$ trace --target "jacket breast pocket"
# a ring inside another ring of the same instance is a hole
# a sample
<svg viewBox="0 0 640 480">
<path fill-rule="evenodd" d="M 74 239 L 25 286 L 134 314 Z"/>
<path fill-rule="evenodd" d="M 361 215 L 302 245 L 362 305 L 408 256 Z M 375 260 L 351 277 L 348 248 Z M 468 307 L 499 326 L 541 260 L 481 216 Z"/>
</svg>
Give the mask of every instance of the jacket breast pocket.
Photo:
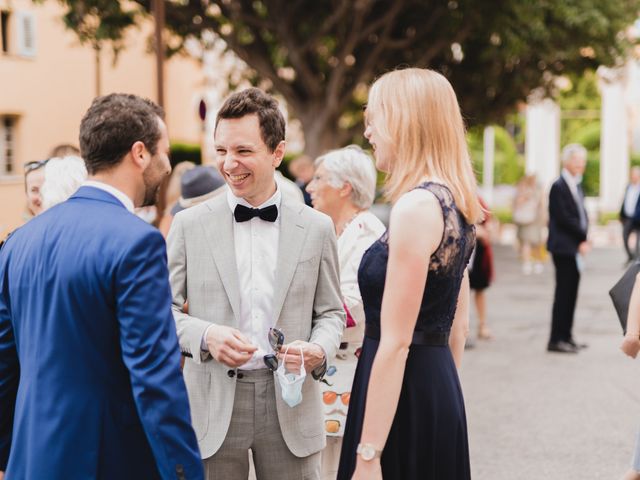
<svg viewBox="0 0 640 480">
<path fill-rule="evenodd" d="M 311 300 L 312 303 L 318 276 L 318 257 L 316 256 L 298 262 L 288 293 L 288 299 L 307 302 Z"/>
</svg>

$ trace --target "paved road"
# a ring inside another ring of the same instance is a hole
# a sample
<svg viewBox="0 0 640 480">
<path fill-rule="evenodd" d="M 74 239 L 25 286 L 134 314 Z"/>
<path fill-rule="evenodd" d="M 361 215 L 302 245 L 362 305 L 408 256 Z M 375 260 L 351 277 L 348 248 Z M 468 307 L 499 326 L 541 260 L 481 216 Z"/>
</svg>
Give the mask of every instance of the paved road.
<svg viewBox="0 0 640 480">
<path fill-rule="evenodd" d="M 576 355 L 546 353 L 553 288 L 553 270 L 550 264 L 542 275 L 525 277 L 521 274 L 514 251 L 508 247 L 496 247 L 496 281 L 488 291 L 489 323 L 495 338 L 490 341 L 476 342 L 476 348 L 466 351 L 461 377 L 467 408 L 473 478 L 477 480 L 528 480 L 619 479 L 629 465 L 637 430 L 640 426 L 640 358 L 634 362 L 620 352 L 621 331 L 607 292 L 623 272 L 623 254 L 616 248 L 595 249 L 590 255 L 580 288 L 574 333 L 578 340 L 589 344 L 589 348 Z"/>
</svg>

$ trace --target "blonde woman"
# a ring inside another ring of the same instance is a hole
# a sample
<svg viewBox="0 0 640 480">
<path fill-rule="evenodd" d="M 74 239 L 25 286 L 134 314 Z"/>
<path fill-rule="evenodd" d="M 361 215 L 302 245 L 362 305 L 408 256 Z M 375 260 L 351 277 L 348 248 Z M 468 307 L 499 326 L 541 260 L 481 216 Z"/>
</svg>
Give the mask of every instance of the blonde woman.
<svg viewBox="0 0 640 480">
<path fill-rule="evenodd" d="M 430 70 L 406 69 L 385 74 L 372 85 L 368 99 L 365 136 L 373 147 L 378 169 L 387 172 L 386 193 L 393 203 L 389 231 L 364 254 L 359 271 L 359 284 L 366 315 L 365 337 L 352 389 L 340 463 L 338 479 L 418 479 L 433 478 L 453 480 L 470 478 L 465 409 L 457 372 L 461 363 L 468 326 L 469 287 L 466 267 L 475 242 L 475 224 L 483 213 L 476 196 L 476 184 L 468 155 L 462 118 L 454 91 L 444 76 Z"/>
</svg>

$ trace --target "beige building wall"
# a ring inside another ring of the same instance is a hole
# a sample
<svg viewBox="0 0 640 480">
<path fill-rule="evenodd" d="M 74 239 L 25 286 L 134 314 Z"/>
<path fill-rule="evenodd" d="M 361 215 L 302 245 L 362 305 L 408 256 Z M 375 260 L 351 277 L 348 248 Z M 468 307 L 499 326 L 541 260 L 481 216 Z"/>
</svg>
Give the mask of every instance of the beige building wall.
<svg viewBox="0 0 640 480">
<path fill-rule="evenodd" d="M 78 146 L 78 129 L 81 118 L 96 94 L 96 68 L 94 51 L 88 46 L 81 46 L 74 33 L 66 29 L 62 21 L 63 8 L 56 2 L 49 1 L 37 4 L 30 0 L 0 0 L 0 11 L 9 12 L 9 53 L 0 52 L 0 117 L 7 115 L 16 116 L 14 170 L 13 175 L 0 174 L 0 237 L 21 224 L 24 210 L 24 194 L 22 166 L 29 161 L 45 158 L 54 146 L 65 143 Z M 186 57 L 175 57 L 165 64 L 165 106 L 171 141 L 200 144 L 202 125 L 197 113 L 197 106 L 202 94 L 202 74 L 200 64 Z M 121 52 L 115 65 L 110 49 L 104 49 L 101 60 L 101 94 L 116 92 L 133 93 L 157 100 L 155 59 L 147 50 L 152 26 L 150 22 L 140 28 L 132 30 L 127 37 L 125 50 Z M 25 11 L 34 19 L 32 39 L 35 47 L 33 56 L 20 55 L 17 21 Z"/>
</svg>

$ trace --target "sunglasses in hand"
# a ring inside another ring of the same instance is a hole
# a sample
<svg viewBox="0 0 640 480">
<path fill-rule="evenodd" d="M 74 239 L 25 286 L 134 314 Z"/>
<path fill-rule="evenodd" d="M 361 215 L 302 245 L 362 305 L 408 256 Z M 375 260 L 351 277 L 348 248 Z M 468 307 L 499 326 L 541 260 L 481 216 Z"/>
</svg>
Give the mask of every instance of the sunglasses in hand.
<svg viewBox="0 0 640 480">
<path fill-rule="evenodd" d="M 284 344 L 285 336 L 279 329 L 273 327 L 269 329 L 268 336 L 268 340 L 270 345 L 276 353 L 276 354 L 268 354 L 263 357 L 263 361 L 268 368 L 273 371 L 276 371 L 278 367 L 278 361 L 277 354 L 281 349 Z"/>
</svg>

